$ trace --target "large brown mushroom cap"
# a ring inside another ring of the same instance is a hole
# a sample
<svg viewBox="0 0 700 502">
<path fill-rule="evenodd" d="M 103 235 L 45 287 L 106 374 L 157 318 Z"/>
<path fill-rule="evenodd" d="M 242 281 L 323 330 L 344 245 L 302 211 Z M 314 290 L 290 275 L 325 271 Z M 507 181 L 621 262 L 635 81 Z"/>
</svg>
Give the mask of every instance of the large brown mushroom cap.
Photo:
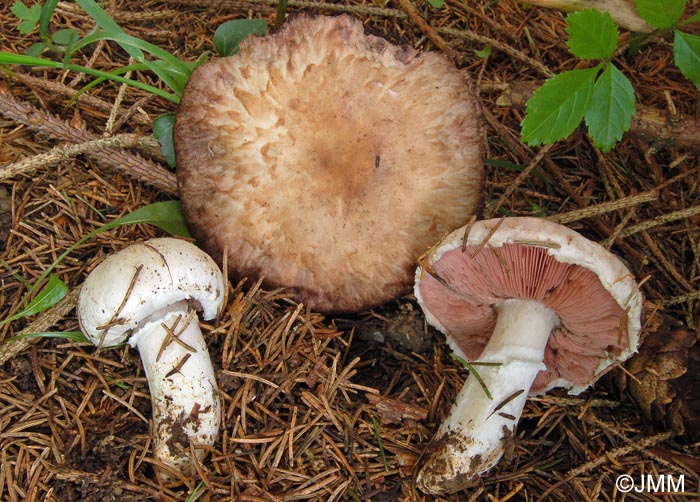
<svg viewBox="0 0 700 502">
<path fill-rule="evenodd" d="M 438 237 L 463 224 L 478 206 L 482 179 L 482 144 L 477 103 L 465 76 L 441 55 L 394 46 L 383 39 L 365 34 L 361 23 L 350 17 L 295 17 L 275 35 L 245 40 L 238 55 L 212 61 L 196 69 L 182 99 L 175 129 L 179 189 L 185 214 L 200 245 L 219 261 L 225 249 L 232 278 L 264 277 L 269 286 L 285 286 L 300 300 L 321 311 L 356 311 L 383 303 L 410 290 L 415 261 Z"/>
</svg>

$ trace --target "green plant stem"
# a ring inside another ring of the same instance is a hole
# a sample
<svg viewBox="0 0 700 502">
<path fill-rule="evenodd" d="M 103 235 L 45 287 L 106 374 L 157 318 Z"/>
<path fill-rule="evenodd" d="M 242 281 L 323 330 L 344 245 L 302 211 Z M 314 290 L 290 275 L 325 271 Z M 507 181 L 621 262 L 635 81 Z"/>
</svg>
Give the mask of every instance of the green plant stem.
<svg viewBox="0 0 700 502">
<path fill-rule="evenodd" d="M 275 23 L 275 28 L 278 29 L 283 23 L 285 19 L 288 1 L 289 0 L 279 0 L 277 8 Z"/>
</svg>

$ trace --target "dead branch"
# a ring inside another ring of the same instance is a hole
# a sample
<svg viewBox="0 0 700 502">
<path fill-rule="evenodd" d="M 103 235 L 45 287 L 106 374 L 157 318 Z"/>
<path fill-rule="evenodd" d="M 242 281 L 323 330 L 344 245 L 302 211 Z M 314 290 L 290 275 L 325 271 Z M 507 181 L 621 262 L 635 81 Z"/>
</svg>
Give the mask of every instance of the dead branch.
<svg viewBox="0 0 700 502">
<path fill-rule="evenodd" d="M 654 27 L 645 22 L 637 13 L 634 7 L 633 0 L 528 0 L 527 3 L 547 8 L 569 12 L 587 9 L 593 9 L 610 14 L 615 23 L 624 28 L 634 32 L 648 33 L 654 31 Z"/>
<path fill-rule="evenodd" d="M 100 137 L 72 126 L 67 122 L 33 106 L 15 99 L 9 92 L 0 92 L 0 114 L 37 132 L 43 133 L 55 139 L 72 143 L 85 143 L 100 139 Z M 114 148 L 107 148 L 85 153 L 94 160 L 102 167 L 112 170 L 121 171 L 168 194 L 175 194 L 177 189 L 175 175 L 158 164 L 135 154 Z"/>
</svg>

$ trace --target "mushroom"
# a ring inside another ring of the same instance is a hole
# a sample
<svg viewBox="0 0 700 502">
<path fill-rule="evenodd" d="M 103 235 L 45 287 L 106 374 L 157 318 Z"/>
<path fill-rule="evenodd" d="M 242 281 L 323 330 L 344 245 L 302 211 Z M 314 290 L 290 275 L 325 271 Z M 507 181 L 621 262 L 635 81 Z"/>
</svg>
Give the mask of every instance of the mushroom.
<svg viewBox="0 0 700 502">
<path fill-rule="evenodd" d="M 612 364 L 625 360 L 636 351 L 639 340 L 642 297 L 632 275 L 619 259 L 604 248 L 566 227 L 542 219 L 514 217 L 481 221 L 454 231 L 433 249 L 416 272 L 415 293 L 429 323 L 444 333 L 454 353 L 470 363 L 482 381 L 473 374 L 468 377 L 449 413 L 426 450 L 417 479 L 418 486 L 427 493 L 452 493 L 462 489 L 497 463 L 509 446 L 528 395 L 543 393 L 555 387 L 566 387 L 572 395 L 580 393 L 600 377 Z"/>
<path fill-rule="evenodd" d="M 186 475 L 193 473 L 190 454 L 191 447 L 212 445 L 218 436 L 220 417 L 220 404 L 214 371 L 195 310 L 201 310 L 203 319 L 214 319 L 222 308 L 225 291 L 223 275 L 213 260 L 193 244 L 174 238 L 158 238 L 132 245 L 105 259 L 87 277 L 80 291 L 77 310 L 81 329 L 89 340 L 99 347 L 119 345 L 125 341 L 139 350 L 150 389 L 153 414 L 154 456 L 164 464 Z M 198 447 L 195 455 L 201 460 L 206 452 Z"/>
<path fill-rule="evenodd" d="M 337 17 L 297 15 L 276 34 L 245 39 L 238 54 L 205 63 L 195 70 L 184 92 L 174 127 L 178 185 L 184 213 L 199 244 L 220 263 L 226 251 L 232 279 L 264 277 L 267 287 L 286 287 L 290 296 L 316 310 L 326 312 L 352 312 L 370 308 L 410 292 L 416 259 L 439 237 L 465 223 L 479 203 L 483 175 L 480 112 L 468 77 L 439 53 L 420 53 L 412 48 L 396 46 L 379 37 L 365 34 L 361 22 L 344 14 Z"/>
</svg>

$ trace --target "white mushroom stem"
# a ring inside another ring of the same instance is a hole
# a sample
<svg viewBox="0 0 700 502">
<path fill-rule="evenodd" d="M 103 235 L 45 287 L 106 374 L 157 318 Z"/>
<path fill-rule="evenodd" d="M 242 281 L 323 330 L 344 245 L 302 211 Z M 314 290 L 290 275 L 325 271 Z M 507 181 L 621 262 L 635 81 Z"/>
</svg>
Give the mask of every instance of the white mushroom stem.
<svg viewBox="0 0 700 502">
<path fill-rule="evenodd" d="M 180 301 L 149 316 L 137 329 L 129 340 L 129 344 L 138 349 L 144 366 L 150 390 L 153 410 L 154 454 L 163 463 L 185 474 L 192 474 L 192 464 L 190 458 L 191 446 L 211 446 L 216 440 L 220 418 L 220 406 L 214 370 L 209 355 L 195 312 L 190 309 L 187 301 Z M 206 450 L 199 448 L 194 451 L 199 459 L 203 458 Z"/>
<path fill-rule="evenodd" d="M 474 367 L 483 381 L 483 386 L 473 374 L 469 376 L 458 396 L 447 418 L 442 424 L 428 449 L 429 453 L 416 479 L 427 493 L 451 493 L 454 486 L 464 486 L 464 482 L 481 474 L 493 467 L 503 455 L 521 415 L 532 384 L 539 371 L 545 369 L 543 358 L 549 335 L 559 320 L 555 312 L 539 302 L 529 300 L 507 299 L 497 305 L 498 317 L 492 336 L 479 358 L 479 362 L 497 363 L 496 367 L 480 365 Z M 484 387 L 490 392 L 491 398 L 486 394 Z"/>
</svg>

